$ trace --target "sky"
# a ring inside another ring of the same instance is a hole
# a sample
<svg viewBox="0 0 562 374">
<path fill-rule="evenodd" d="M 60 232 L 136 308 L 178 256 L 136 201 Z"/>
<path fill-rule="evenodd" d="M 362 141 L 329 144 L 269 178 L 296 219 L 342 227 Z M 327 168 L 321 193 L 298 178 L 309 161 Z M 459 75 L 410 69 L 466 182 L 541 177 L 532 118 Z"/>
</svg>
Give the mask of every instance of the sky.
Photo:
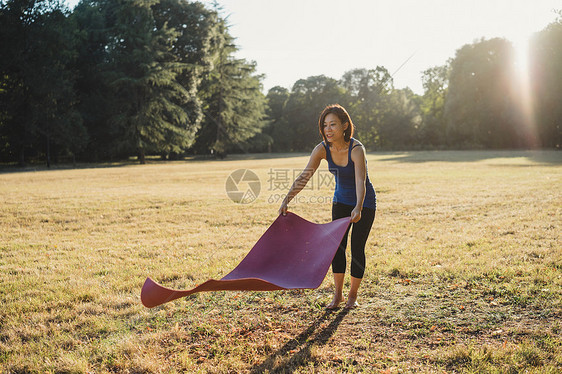
<svg viewBox="0 0 562 374">
<path fill-rule="evenodd" d="M 264 93 L 274 86 L 281 86 L 290 90 L 297 80 L 316 75 L 323 75 L 338 79 L 347 71 L 357 68 L 373 69 L 382 65 L 393 75 L 395 88 L 408 87 L 418 94 L 423 94 L 422 72 L 431 67 L 445 64 L 449 58 L 453 58 L 457 49 L 483 38 L 503 37 L 513 42 L 521 55 L 525 55 L 525 47 L 529 37 L 534 33 L 543 29 L 557 18 L 555 9 L 562 10 L 562 0 L 331 0 L 217 0 L 222 7 L 221 14 L 228 17 L 230 34 L 235 37 L 238 48 L 237 57 L 257 62 L 257 73 L 265 75 L 263 82 Z M 79 0 L 69 0 L 69 5 L 74 6 Z M 211 7 L 214 0 L 202 0 Z"/>
</svg>

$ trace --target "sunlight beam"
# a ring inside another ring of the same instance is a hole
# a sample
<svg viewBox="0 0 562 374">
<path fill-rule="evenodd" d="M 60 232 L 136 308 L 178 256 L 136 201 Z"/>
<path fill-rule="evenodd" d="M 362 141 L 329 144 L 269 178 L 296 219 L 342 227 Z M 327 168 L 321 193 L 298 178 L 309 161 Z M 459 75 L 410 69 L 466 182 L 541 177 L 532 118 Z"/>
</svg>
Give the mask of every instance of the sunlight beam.
<svg viewBox="0 0 562 374">
<path fill-rule="evenodd" d="M 521 138 L 525 139 L 525 144 L 521 144 L 526 147 L 533 148 L 540 146 L 538 135 L 533 102 L 533 96 L 531 90 L 529 65 L 530 55 L 530 36 L 524 35 L 513 40 L 512 42 L 514 49 L 514 81 L 517 92 L 515 96 L 518 100 L 519 109 L 521 116 L 519 120 L 521 126 L 517 126 L 520 132 Z"/>
</svg>

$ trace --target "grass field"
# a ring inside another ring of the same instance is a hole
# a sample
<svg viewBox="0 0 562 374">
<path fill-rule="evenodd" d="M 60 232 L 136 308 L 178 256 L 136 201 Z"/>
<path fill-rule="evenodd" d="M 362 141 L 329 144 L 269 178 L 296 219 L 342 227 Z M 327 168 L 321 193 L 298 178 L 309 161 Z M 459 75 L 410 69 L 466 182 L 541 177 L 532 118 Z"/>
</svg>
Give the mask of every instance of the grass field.
<svg viewBox="0 0 562 374">
<path fill-rule="evenodd" d="M 300 291 L 203 293 L 148 310 L 141 305 L 138 294 L 147 275 L 169 287 L 189 288 L 210 278 L 220 278 L 230 271 L 244 256 L 276 217 L 281 196 L 294 171 L 305 166 L 307 155 L 238 155 L 226 160 L 90 166 L 76 169 L 5 171 L 0 174 L 0 373 L 190 373 L 333 372 L 396 373 L 400 372 L 457 373 L 560 373 L 562 366 L 562 152 L 455 152 L 374 153 L 368 155 L 369 173 L 378 195 L 377 217 L 367 245 L 367 271 L 359 294 L 360 309 L 325 312 L 324 305 L 331 300 L 331 272 L 318 289 Z M 300 201 L 290 205 L 291 210 L 312 222 L 329 222 L 331 185 L 317 178 L 312 188 L 302 192 Z M 227 197 L 224 184 L 231 171 L 248 168 L 259 175 L 262 189 L 256 202 L 237 205 Z"/>
</svg>

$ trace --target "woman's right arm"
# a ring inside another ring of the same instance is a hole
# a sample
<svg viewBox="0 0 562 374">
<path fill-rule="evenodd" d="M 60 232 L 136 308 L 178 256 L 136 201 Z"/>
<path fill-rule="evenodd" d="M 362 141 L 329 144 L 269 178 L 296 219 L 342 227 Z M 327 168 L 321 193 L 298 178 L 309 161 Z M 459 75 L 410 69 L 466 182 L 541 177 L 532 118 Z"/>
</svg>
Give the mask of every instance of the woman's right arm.
<svg viewBox="0 0 562 374">
<path fill-rule="evenodd" d="M 291 200 L 304 188 L 319 166 L 322 159 L 326 159 L 326 151 L 322 143 L 319 143 L 314 149 L 311 154 L 310 158 L 306 167 L 295 180 L 286 196 L 283 201 L 279 209 L 279 214 L 285 215 L 288 209 L 288 205 Z"/>
</svg>

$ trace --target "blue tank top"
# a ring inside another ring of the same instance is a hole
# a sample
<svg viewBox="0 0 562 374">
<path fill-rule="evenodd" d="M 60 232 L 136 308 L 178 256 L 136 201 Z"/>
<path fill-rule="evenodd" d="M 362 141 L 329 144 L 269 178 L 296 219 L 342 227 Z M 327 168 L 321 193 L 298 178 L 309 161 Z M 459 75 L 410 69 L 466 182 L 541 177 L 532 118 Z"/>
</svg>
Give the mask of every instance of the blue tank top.
<svg viewBox="0 0 562 374">
<path fill-rule="evenodd" d="M 346 166 L 340 166 L 335 164 L 332 159 L 329 147 L 324 141 L 322 143 L 326 150 L 326 157 L 328 164 L 329 170 L 335 177 L 336 185 L 334 193 L 334 202 L 354 206 L 356 205 L 357 200 L 355 184 L 355 174 L 354 163 L 351 158 L 351 151 L 353 148 L 354 139 L 351 137 L 348 152 L 348 162 Z M 376 210 L 376 194 L 372 184 L 369 179 L 368 170 L 366 172 L 366 192 L 363 207 L 370 208 Z M 360 146 L 358 143 L 356 146 Z"/>
</svg>

